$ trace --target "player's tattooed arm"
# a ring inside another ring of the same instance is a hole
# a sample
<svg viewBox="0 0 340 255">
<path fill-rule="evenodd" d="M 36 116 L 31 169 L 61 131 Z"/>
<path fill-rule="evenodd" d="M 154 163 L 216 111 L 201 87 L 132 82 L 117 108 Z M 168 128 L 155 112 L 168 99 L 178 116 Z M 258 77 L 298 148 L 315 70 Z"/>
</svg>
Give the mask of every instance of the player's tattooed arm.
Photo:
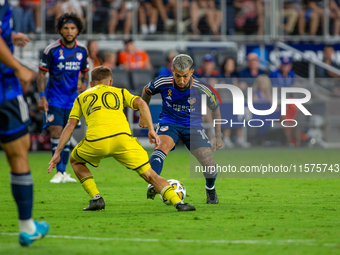
<svg viewBox="0 0 340 255">
<path fill-rule="evenodd" d="M 38 90 L 40 98 L 39 100 L 38 107 L 41 110 L 46 112 L 48 109 L 48 103 L 44 94 L 45 90 L 46 82 L 45 78 L 47 71 L 42 70 L 40 69 L 38 74 L 37 83 Z"/>
<path fill-rule="evenodd" d="M 149 105 L 149 104 L 151 100 L 151 95 L 150 95 L 145 92 L 146 87 L 143 87 L 142 96 L 141 96 L 144 101 Z"/>
<path fill-rule="evenodd" d="M 192 153 L 200 163 L 203 166 L 215 166 L 215 163 L 212 151 L 210 147 L 200 147 L 202 148 L 195 149 Z"/>
<path fill-rule="evenodd" d="M 213 146 L 214 152 L 223 146 L 222 135 L 221 128 L 221 124 L 215 124 L 215 128 L 214 126 L 215 132 L 215 137 L 213 142 Z M 212 111 L 212 114 L 213 120 L 216 119 L 221 119 L 221 116 L 220 109 L 218 106 L 216 109 Z"/>
</svg>

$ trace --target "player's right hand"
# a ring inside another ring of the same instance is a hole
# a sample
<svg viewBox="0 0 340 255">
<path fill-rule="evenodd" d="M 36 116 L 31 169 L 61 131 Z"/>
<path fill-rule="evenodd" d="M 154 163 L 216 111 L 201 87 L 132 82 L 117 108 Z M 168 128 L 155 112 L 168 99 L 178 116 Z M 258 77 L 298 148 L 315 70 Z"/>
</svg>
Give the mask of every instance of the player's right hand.
<svg viewBox="0 0 340 255">
<path fill-rule="evenodd" d="M 48 103 L 46 99 L 46 97 L 40 97 L 38 105 L 38 108 L 42 111 L 47 112 L 48 110 Z"/>
<path fill-rule="evenodd" d="M 52 169 L 56 167 L 60 160 L 60 154 L 56 152 L 55 152 L 50 162 L 49 161 L 48 173 L 50 173 Z"/>
<path fill-rule="evenodd" d="M 155 144 L 155 147 L 157 147 L 161 142 L 159 137 L 157 133 L 153 130 L 149 130 L 148 136 L 150 144 Z"/>
</svg>

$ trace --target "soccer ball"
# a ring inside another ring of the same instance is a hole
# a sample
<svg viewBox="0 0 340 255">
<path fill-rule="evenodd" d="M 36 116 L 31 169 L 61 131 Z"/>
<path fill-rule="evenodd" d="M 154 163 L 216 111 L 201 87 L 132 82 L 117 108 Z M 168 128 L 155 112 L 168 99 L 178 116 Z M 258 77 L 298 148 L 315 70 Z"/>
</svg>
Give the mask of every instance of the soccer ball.
<svg viewBox="0 0 340 255">
<path fill-rule="evenodd" d="M 171 185 L 174 190 L 180 198 L 183 201 L 186 195 L 186 190 L 184 186 L 180 181 L 174 179 L 170 179 L 166 181 L 168 181 L 169 185 Z M 171 205 L 171 204 L 167 199 L 163 198 L 161 194 L 159 194 L 160 199 L 167 205 Z"/>
</svg>

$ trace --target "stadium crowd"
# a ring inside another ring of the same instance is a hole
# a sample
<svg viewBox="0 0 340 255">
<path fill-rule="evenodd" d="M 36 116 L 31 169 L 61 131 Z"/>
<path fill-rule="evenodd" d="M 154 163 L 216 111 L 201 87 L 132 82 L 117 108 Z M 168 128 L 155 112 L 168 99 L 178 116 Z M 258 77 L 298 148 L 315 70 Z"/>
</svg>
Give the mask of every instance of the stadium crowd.
<svg viewBox="0 0 340 255">
<path fill-rule="evenodd" d="M 130 0 L 92 0 L 92 12 L 93 32 L 109 34 L 112 39 L 117 32 L 126 35 L 131 33 L 133 21 L 133 11 L 137 11 L 138 15 L 139 33 L 146 35 L 165 32 L 172 33 L 176 31 L 177 5 L 177 0 L 140 0 L 136 1 Z M 316 35 L 321 33 L 325 13 L 329 13 L 331 35 L 339 36 L 340 27 L 340 0 L 329 0 L 329 10 L 325 11 L 324 0 L 284 0 L 282 12 L 277 17 L 282 17 L 283 23 L 279 25 L 286 35 Z M 182 21 L 177 25 L 180 32 L 185 33 L 189 32 L 193 35 L 219 35 L 222 19 L 222 11 L 221 0 L 182 0 Z M 226 0 L 227 28 L 227 34 L 239 33 L 248 35 L 253 34 L 264 35 L 264 0 Z M 41 33 L 41 0 L 12 0 L 14 25 L 15 31 L 29 33 Z M 54 33 L 54 25 L 57 18 L 64 13 L 75 12 L 84 23 L 91 21 L 87 18 L 87 8 L 88 1 L 78 0 L 47 0 L 45 4 L 46 22 L 46 33 Z"/>
</svg>

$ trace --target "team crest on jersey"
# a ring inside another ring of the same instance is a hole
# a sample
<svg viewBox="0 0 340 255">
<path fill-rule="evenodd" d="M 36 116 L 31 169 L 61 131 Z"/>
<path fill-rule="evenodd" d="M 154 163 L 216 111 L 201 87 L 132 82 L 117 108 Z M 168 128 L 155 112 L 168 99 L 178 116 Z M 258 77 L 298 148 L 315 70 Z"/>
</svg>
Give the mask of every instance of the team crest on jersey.
<svg viewBox="0 0 340 255">
<path fill-rule="evenodd" d="M 189 97 L 188 100 L 187 100 L 190 105 L 194 104 L 196 102 L 196 98 L 192 97 Z"/>
<path fill-rule="evenodd" d="M 78 53 L 77 52 L 76 57 L 79 61 L 82 60 L 83 56 L 82 53 Z"/>
<path fill-rule="evenodd" d="M 160 126 L 160 131 L 162 131 L 163 132 L 168 130 L 170 128 L 167 126 L 162 126 L 161 128 Z"/>
<path fill-rule="evenodd" d="M 52 122 L 54 119 L 54 115 L 53 114 L 49 114 L 47 117 L 47 122 Z"/>
<path fill-rule="evenodd" d="M 63 55 L 63 51 L 61 48 L 59 51 L 59 55 L 60 55 L 58 59 L 61 60 L 65 59 Z"/>
</svg>

